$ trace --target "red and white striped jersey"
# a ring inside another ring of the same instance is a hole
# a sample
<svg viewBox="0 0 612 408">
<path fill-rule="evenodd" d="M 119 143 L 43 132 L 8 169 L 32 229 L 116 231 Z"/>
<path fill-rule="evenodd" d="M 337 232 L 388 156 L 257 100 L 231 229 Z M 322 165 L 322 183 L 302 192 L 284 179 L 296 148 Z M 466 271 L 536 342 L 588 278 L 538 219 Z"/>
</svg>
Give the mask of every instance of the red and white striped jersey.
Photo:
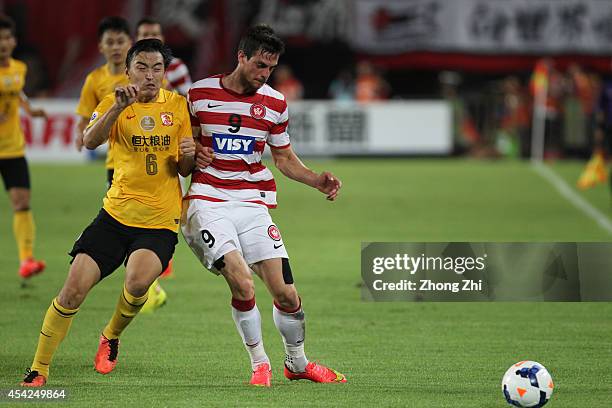
<svg viewBox="0 0 612 408">
<path fill-rule="evenodd" d="M 287 103 L 283 95 L 266 84 L 252 94 L 241 95 L 224 88 L 221 81 L 223 74 L 197 81 L 191 88 L 188 94 L 188 102 L 194 126 L 200 125 L 201 129 L 200 141 L 203 146 L 213 147 L 216 157 L 206 169 L 193 171 L 191 186 L 186 199 L 200 199 L 217 202 L 228 201 L 250 202 L 264 205 L 270 208 L 276 208 L 276 185 L 272 173 L 260 162 L 266 143 L 273 148 L 286 148 L 291 145 L 287 131 L 288 119 Z"/>
<path fill-rule="evenodd" d="M 177 91 L 180 95 L 186 96 L 192 84 L 192 81 L 187 67 L 181 59 L 174 57 L 165 72 L 165 76 L 172 89 Z"/>
</svg>

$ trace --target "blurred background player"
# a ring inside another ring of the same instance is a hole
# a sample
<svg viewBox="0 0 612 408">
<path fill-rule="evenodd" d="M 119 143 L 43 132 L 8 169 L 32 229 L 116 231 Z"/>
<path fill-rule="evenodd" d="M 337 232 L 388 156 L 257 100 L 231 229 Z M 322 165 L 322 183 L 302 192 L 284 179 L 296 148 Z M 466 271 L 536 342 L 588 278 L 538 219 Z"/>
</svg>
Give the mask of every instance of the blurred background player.
<svg viewBox="0 0 612 408">
<path fill-rule="evenodd" d="M 594 186 L 600 183 L 604 183 L 609 180 L 612 192 L 612 168 L 610 171 L 610 176 L 608 176 L 607 164 L 608 156 L 612 150 L 612 80 L 606 80 L 602 85 L 597 101 L 597 106 L 595 110 L 595 128 L 593 138 L 593 151 L 591 159 L 589 160 L 576 185 L 583 190 Z"/>
<path fill-rule="evenodd" d="M 105 96 L 114 92 L 117 87 L 127 85 L 129 80 L 126 74 L 125 62 L 128 51 L 132 43 L 128 21 L 121 17 L 111 16 L 101 20 L 98 26 L 98 48 L 107 63 L 88 74 L 82 89 L 76 112 L 81 118 L 77 126 L 76 145 L 80 151 L 83 145 L 83 131 L 89 122 L 95 108 Z M 143 310 L 145 312 L 151 312 L 163 305 L 167 299 L 167 295 L 157 280 L 152 286 L 151 293 Z M 112 185 L 114 170 L 113 152 L 109 144 L 107 151 L 106 163 L 108 188 Z"/>
<path fill-rule="evenodd" d="M 13 20 L 6 16 L 0 15 L 0 167 L 0 173 L 9 196 L 14 213 L 13 218 L 13 228 L 20 258 L 19 276 L 25 279 L 29 278 L 43 271 L 45 267 L 44 261 L 34 260 L 33 251 L 35 236 L 35 226 L 30 207 L 30 183 L 28 166 L 25 156 L 25 140 L 20 125 L 19 110 L 21 106 L 31 117 L 45 117 L 45 111 L 38 109 L 32 109 L 23 91 L 27 68 L 23 62 L 13 59 L 12 54 L 16 46 L 15 27 Z"/>
<path fill-rule="evenodd" d="M 305 319 L 300 298 L 295 287 L 287 253 L 279 230 L 270 217 L 268 208 L 276 208 L 276 185 L 272 173 L 260 162 L 266 143 L 270 146 L 274 164 L 285 176 L 319 190 L 334 201 L 342 184 L 333 174 L 326 172 L 318 174 L 307 168 L 292 150 L 287 129 L 289 119 L 285 97 L 266 83 L 284 50 L 284 43 L 267 25 L 258 25 L 249 29 L 239 42 L 236 67 L 231 74 L 214 76 L 196 82 L 189 91 L 188 100 L 191 113 L 200 123 L 202 147 L 214 149 L 214 161 L 204 169 L 194 171 L 186 202 L 188 206 L 182 226 L 183 235 L 195 254 L 206 268 L 226 279 L 232 295 L 232 316 L 251 360 L 252 374 L 250 384 L 270 387 L 272 375 L 270 361 L 264 349 L 261 327 L 261 317 L 256 304 L 252 270 L 262 279 L 274 299 L 273 320 L 283 339 L 285 350 L 285 377 L 291 380 L 306 379 L 320 383 L 346 382 L 345 376 L 321 364 L 309 361 L 304 354 Z"/>
<path fill-rule="evenodd" d="M 186 96 L 188 91 L 192 84 L 191 76 L 185 63 L 180 59 L 174 56 L 166 72 L 165 77 L 168 83 L 167 89 L 176 91 L 181 95 Z M 164 42 L 164 38 L 161 25 L 158 21 L 150 17 L 146 17 L 137 22 L 136 35 L 136 41 L 149 38 L 154 38 Z"/>
<path fill-rule="evenodd" d="M 166 89 L 177 91 L 181 95 L 186 96 L 188 91 L 192 84 L 192 81 L 187 67 L 183 61 L 174 56 L 166 71 L 165 78 L 167 82 Z M 150 17 L 146 17 L 137 22 L 136 33 L 136 41 L 149 38 L 154 38 L 164 42 L 164 38 L 161 25 L 158 21 Z M 172 276 L 173 266 L 172 259 L 160 277 L 165 278 Z M 152 285 L 150 290 L 160 293 L 163 291 L 158 283 Z M 181 185 L 188 185 L 181 175 Z M 156 294 L 149 293 L 151 295 L 156 296 Z M 149 309 L 147 304 L 145 310 Z M 158 294 L 160 297 L 165 295 Z M 182 191 L 186 191 L 185 187 Z"/>
<path fill-rule="evenodd" d="M 73 258 L 68 276 L 59 294 L 48 308 L 41 328 L 37 350 L 30 368 L 21 386 L 40 387 L 46 383 L 53 355 L 68 332 L 73 319 L 91 288 L 101 280 L 115 271 L 123 262 L 126 266 L 125 283 L 114 314 L 100 336 L 99 347 L 95 357 L 95 370 L 102 374 L 109 374 L 116 367 L 120 335 L 138 313 L 146 301 L 149 287 L 166 266 L 174 253 L 181 210 L 181 195 L 178 173 L 189 174 L 194 166 L 195 144 L 184 97 L 161 88 L 165 68 L 170 63 L 171 53 L 159 40 L 151 39 L 137 42 L 129 51 L 126 63 L 130 82 L 127 86 L 117 88 L 97 106 L 84 135 L 84 145 L 89 149 L 94 149 L 108 141 L 112 146 L 117 164 L 115 181 L 104 198 L 104 204 L 98 215 L 79 237 L 70 253 Z"/>
<path fill-rule="evenodd" d="M 80 118 L 77 128 L 77 133 L 75 141 L 78 150 L 82 150 L 83 142 L 83 132 L 90 120 L 95 108 L 106 95 L 114 92 L 116 87 L 128 85 L 128 78 L 125 71 L 125 62 L 128 51 L 132 44 L 128 22 L 124 18 L 113 16 L 101 19 L 98 25 L 98 49 L 106 61 L 105 65 L 97 68 L 87 75 L 85 82 L 81 90 L 80 98 L 75 112 Z M 107 179 L 108 187 L 112 184 L 114 168 L 112 152 L 109 147 L 106 159 Z"/>
<path fill-rule="evenodd" d="M 296 101 L 303 99 L 304 93 L 303 85 L 295 76 L 291 68 L 287 65 L 279 65 L 275 70 L 273 80 L 275 89 L 282 93 L 285 97 L 285 100 L 289 102 Z"/>
</svg>

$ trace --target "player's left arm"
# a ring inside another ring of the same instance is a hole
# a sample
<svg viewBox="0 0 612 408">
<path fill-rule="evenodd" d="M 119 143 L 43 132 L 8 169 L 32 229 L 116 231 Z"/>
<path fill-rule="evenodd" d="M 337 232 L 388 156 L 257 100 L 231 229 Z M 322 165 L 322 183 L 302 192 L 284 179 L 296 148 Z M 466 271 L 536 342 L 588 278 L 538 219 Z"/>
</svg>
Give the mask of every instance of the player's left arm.
<svg viewBox="0 0 612 408">
<path fill-rule="evenodd" d="M 20 91 L 20 105 L 26 112 L 29 116 L 34 117 L 42 117 L 46 118 L 47 116 L 46 112 L 42 109 L 33 109 L 26 94 L 22 91 L 21 93 Z"/>
<path fill-rule="evenodd" d="M 196 144 L 192 129 L 191 122 L 185 99 L 181 98 L 185 102 L 180 112 L 180 116 L 182 117 L 179 133 L 181 137 L 179 140 L 179 148 L 178 171 L 181 176 L 188 177 L 193 170 L 195 166 Z"/>
<path fill-rule="evenodd" d="M 182 138 L 179 142 L 179 150 L 178 171 L 180 175 L 184 177 L 188 177 L 191 173 L 195 165 L 195 161 L 196 145 L 195 140 L 191 137 L 187 136 Z"/>
<path fill-rule="evenodd" d="M 315 188 L 326 195 L 328 200 L 333 201 L 337 198 L 342 182 L 330 172 L 323 172 L 318 174 L 305 166 L 289 145 L 289 146 L 281 148 L 270 147 L 275 166 L 286 176 L 294 180 Z"/>
</svg>

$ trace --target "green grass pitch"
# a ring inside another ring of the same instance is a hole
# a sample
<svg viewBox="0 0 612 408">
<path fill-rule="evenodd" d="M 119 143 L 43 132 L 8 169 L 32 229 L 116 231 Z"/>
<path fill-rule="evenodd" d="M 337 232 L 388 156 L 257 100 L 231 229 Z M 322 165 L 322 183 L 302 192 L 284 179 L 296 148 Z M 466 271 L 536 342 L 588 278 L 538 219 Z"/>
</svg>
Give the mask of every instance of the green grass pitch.
<svg viewBox="0 0 612 408">
<path fill-rule="evenodd" d="M 525 163 L 458 160 L 393 159 L 346 160 L 306 161 L 313 169 L 334 171 L 345 183 L 338 202 L 329 204 L 320 193 L 278 175 L 279 208 L 271 213 L 283 234 L 307 317 L 306 355 L 346 374 L 349 383 L 324 385 L 287 381 L 282 375 L 283 346 L 271 319 L 271 300 L 261 282 L 257 282 L 257 301 L 262 314 L 265 344 L 273 366 L 272 389 L 249 388 L 250 365 L 231 317 L 229 293 L 223 280 L 203 270 L 182 240 L 175 254 L 175 278 L 161 282 L 169 295 L 168 304 L 154 315 L 140 315 L 123 335 L 117 369 L 105 377 L 92 370 L 99 334 L 112 313 L 124 278 L 123 268 L 94 288 L 75 319 L 71 331 L 54 358 L 48 387 L 67 388 L 71 406 L 294 406 L 507 407 L 500 390 L 501 376 L 512 363 L 525 359 L 537 360 L 549 369 L 557 385 L 549 407 L 610 407 L 612 396 L 612 303 L 371 303 L 360 301 L 360 242 L 365 241 L 612 241 L 612 236 L 568 202 Z M 11 214 L 7 196 L 0 200 L 0 389 L 15 387 L 32 360 L 44 312 L 66 278 L 70 246 L 100 208 L 105 175 L 102 165 L 32 165 L 33 208 L 37 226 L 37 255 L 47 261 L 49 267 L 26 288 L 20 288 Z M 609 189 L 603 186 L 581 194 L 608 217 L 612 217 Z M 552 165 L 554 170 L 573 185 L 583 164 L 569 162 Z"/>
</svg>

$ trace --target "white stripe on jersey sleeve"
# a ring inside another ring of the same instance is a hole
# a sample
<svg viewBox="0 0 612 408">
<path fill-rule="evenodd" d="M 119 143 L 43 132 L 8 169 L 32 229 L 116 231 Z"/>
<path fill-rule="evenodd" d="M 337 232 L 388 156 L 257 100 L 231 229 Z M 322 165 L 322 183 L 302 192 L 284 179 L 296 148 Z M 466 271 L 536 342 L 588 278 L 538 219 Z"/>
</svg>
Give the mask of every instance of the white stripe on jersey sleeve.
<svg viewBox="0 0 612 408">
<path fill-rule="evenodd" d="M 284 147 L 290 144 L 290 140 L 289 136 L 287 132 L 282 132 L 284 133 L 276 134 L 271 134 L 268 138 L 267 142 L 270 146 L 279 147 Z"/>
<path fill-rule="evenodd" d="M 282 133 L 276 133 L 270 132 L 267 143 L 271 146 L 280 147 L 286 146 L 290 144 L 290 140 L 289 135 L 286 128 Z M 288 107 L 287 107 L 280 116 L 278 124 L 281 124 L 287 122 L 289 118 Z"/>
<path fill-rule="evenodd" d="M 275 98 L 276 99 L 283 101 L 285 100 L 285 96 L 281 93 L 278 91 L 274 89 L 269 85 L 268 84 L 264 84 L 263 86 L 258 89 L 257 93 Z"/>
</svg>

